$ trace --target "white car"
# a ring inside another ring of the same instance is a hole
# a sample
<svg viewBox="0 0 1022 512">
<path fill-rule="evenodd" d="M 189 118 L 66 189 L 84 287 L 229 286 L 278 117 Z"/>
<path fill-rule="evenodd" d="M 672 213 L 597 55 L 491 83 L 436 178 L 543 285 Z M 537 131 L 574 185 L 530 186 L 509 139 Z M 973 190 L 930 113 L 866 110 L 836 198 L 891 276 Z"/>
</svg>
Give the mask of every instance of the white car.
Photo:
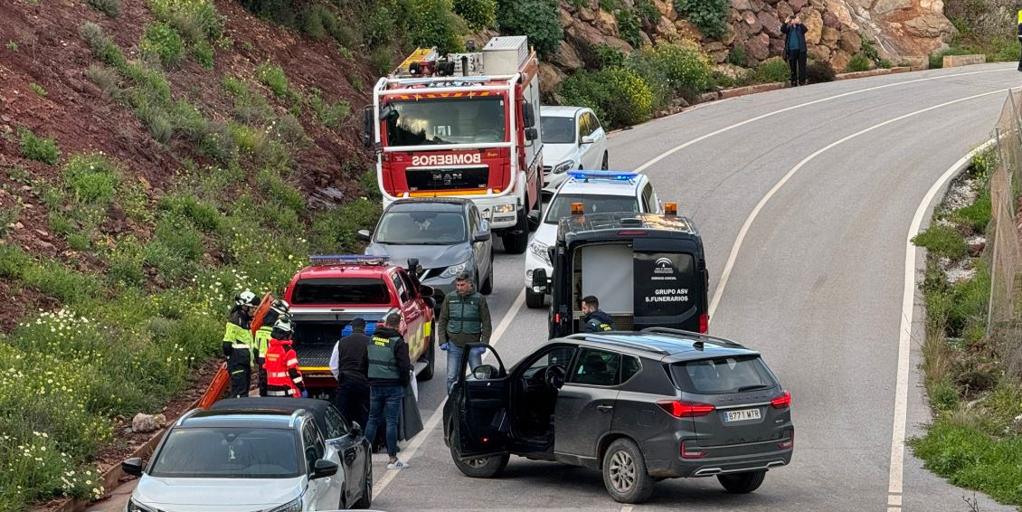
<svg viewBox="0 0 1022 512">
<path fill-rule="evenodd" d="M 525 265 L 525 285 L 527 306 L 531 308 L 543 308 L 545 295 L 532 291 L 532 275 L 534 270 L 541 268 L 545 269 L 547 276 L 553 276 L 553 271 L 547 248 L 555 243 L 560 219 L 571 215 L 571 203 L 582 202 L 585 214 L 613 212 L 662 213 L 662 206 L 648 177 L 641 173 L 609 171 L 567 171 L 565 178 L 553 194 L 543 214 L 542 220 L 529 245 Z"/>
<path fill-rule="evenodd" d="M 543 145 L 544 179 L 547 186 L 554 187 L 564 180 L 567 171 L 578 169 L 608 169 L 607 134 L 594 112 L 590 108 L 570 106 L 541 106 L 541 124 Z"/>
</svg>

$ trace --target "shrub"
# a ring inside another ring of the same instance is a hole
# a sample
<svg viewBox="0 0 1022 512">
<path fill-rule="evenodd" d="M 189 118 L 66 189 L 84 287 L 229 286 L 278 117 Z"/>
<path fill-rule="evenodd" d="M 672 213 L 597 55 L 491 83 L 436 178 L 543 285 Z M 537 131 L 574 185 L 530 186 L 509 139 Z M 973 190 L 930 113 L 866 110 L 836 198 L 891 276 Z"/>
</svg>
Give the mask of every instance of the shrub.
<svg viewBox="0 0 1022 512">
<path fill-rule="evenodd" d="M 562 83 L 560 93 L 563 103 L 591 107 L 607 125 L 612 127 L 631 125 L 647 120 L 653 113 L 654 95 L 650 86 L 637 71 L 627 68 L 615 67 L 593 72 L 577 72 Z"/>
<path fill-rule="evenodd" d="M 959 260 L 967 255 L 967 247 L 965 242 L 959 233 L 952 228 L 941 224 L 935 224 L 913 238 L 912 242 L 917 246 L 925 248 L 933 255 L 947 257 L 953 260 Z"/>
<path fill-rule="evenodd" d="M 107 277 L 111 283 L 131 287 L 142 286 L 145 282 L 145 275 L 143 271 L 144 253 L 144 248 L 134 236 L 127 235 L 116 240 L 107 257 L 108 268 Z"/>
<path fill-rule="evenodd" d="M 96 24 L 91 22 L 85 22 L 80 29 L 80 34 L 90 47 L 95 57 L 107 64 L 116 68 L 123 68 L 126 64 L 126 60 L 117 44 L 104 34 L 102 28 Z"/>
<path fill-rule="evenodd" d="M 967 225 L 976 233 L 984 233 L 992 218 L 992 206 L 990 192 L 988 188 L 984 188 L 974 203 L 968 206 L 958 209 L 951 213 L 951 218 L 957 221 Z"/>
<path fill-rule="evenodd" d="M 807 79 L 812 83 L 830 82 L 836 79 L 836 74 L 829 62 L 823 61 L 813 61 L 808 64 L 807 69 Z"/>
<path fill-rule="evenodd" d="M 19 128 L 18 132 L 20 140 L 20 150 L 23 157 L 52 165 L 56 164 L 59 160 L 60 154 L 59 148 L 54 140 L 49 138 L 38 137 L 30 130 L 26 128 Z"/>
<path fill-rule="evenodd" d="M 790 77 L 790 69 L 788 63 L 779 57 L 774 57 L 761 62 L 749 76 L 747 79 L 753 83 L 763 83 L 786 82 Z"/>
<path fill-rule="evenodd" d="M 370 54 L 370 63 L 374 71 L 378 74 L 383 75 L 387 74 L 391 71 L 391 67 L 393 63 L 393 49 L 388 45 L 374 47 Z"/>
<path fill-rule="evenodd" d="M 182 58 L 184 47 L 184 42 L 176 30 L 168 24 L 160 22 L 148 25 L 140 43 L 140 50 L 144 56 L 156 56 L 164 66 L 176 66 Z"/>
<path fill-rule="evenodd" d="M 321 96 L 321 92 L 316 88 L 312 89 L 307 97 L 307 101 L 323 125 L 329 128 L 336 129 L 350 114 L 351 110 L 350 105 L 347 101 L 341 100 L 332 104 L 323 100 Z"/>
<path fill-rule="evenodd" d="M 111 17 L 117 17 L 120 12 L 121 4 L 120 0 L 88 0 L 88 4 L 94 9 L 103 13 Z"/>
<path fill-rule="evenodd" d="M 187 219 L 192 224 L 203 231 L 209 233 L 218 230 L 221 226 L 223 216 L 214 205 L 200 200 L 190 193 L 173 193 L 165 196 L 158 201 L 158 208 L 170 214 L 172 218 Z"/>
<path fill-rule="evenodd" d="M 597 68 L 617 66 L 622 66 L 626 63 L 627 57 L 625 53 L 619 49 L 604 43 L 596 44 L 592 49 L 596 61 L 595 64 Z"/>
<path fill-rule="evenodd" d="M 42 86 L 38 84 L 33 82 L 34 83 L 30 83 L 29 88 L 38 96 L 42 97 L 46 97 L 48 93 L 46 89 Z"/>
<path fill-rule="evenodd" d="M 10 225 L 16 222 L 20 215 L 22 208 L 20 204 L 16 204 L 13 206 L 0 211 L 0 239 L 7 235 Z"/>
<path fill-rule="evenodd" d="M 76 201 L 104 206 L 109 205 L 113 198 L 119 184 L 120 174 L 116 166 L 100 153 L 73 155 L 65 166 L 63 172 L 63 178 L 69 190 L 74 194 Z"/>
<path fill-rule="evenodd" d="M 731 4 L 730 0 L 674 0 L 674 7 L 680 15 L 693 23 L 706 35 L 718 39 L 727 32 L 727 22 Z"/>
<path fill-rule="evenodd" d="M 256 72 L 257 78 L 273 92 L 278 97 L 284 98 L 289 96 L 290 92 L 289 82 L 283 70 L 278 66 L 274 66 L 266 62 L 257 67 Z"/>
<path fill-rule="evenodd" d="M 641 24 L 639 18 L 633 10 L 628 8 L 615 9 L 615 15 L 619 33 L 623 39 L 633 46 L 637 48 L 641 46 L 643 42 Z"/>
<path fill-rule="evenodd" d="M 193 43 L 219 39 L 222 34 L 225 18 L 218 13 L 212 0 L 146 0 L 156 18 L 172 25 L 183 36 Z"/>
<path fill-rule="evenodd" d="M 366 199 L 357 199 L 342 206 L 327 210 L 316 217 L 310 229 L 310 241 L 313 250 L 319 251 L 336 252 L 354 251 L 357 247 L 358 243 L 354 235 L 358 229 L 371 229 L 378 221 L 381 210 L 379 202 Z"/>
<path fill-rule="evenodd" d="M 740 45 L 737 45 L 730 49 L 726 61 L 728 63 L 737 66 L 746 67 L 748 64 L 748 56 L 746 48 Z"/>
<path fill-rule="evenodd" d="M 852 57 L 846 66 L 845 72 L 857 72 L 869 70 L 871 67 L 871 61 L 863 54 L 859 53 Z"/>
<path fill-rule="evenodd" d="M 654 49 L 646 48 L 639 53 L 637 59 L 648 60 L 667 82 L 670 90 L 676 94 L 683 93 L 700 93 L 710 89 L 713 85 L 712 74 L 712 67 L 708 58 L 698 47 L 690 43 L 681 44 L 661 44 Z"/>
<path fill-rule="evenodd" d="M 481 30 L 493 27 L 496 22 L 497 0 L 454 0 L 453 5 L 454 11 L 466 21 L 473 30 Z"/>
<path fill-rule="evenodd" d="M 303 211 L 305 207 L 305 202 L 300 191 L 283 180 L 277 173 L 270 169 L 262 169 L 256 177 L 256 183 L 260 190 L 279 207 L 287 208 L 297 212 Z"/>
<path fill-rule="evenodd" d="M 452 0 L 411 0 L 410 7 L 410 31 L 409 35 L 412 43 L 420 47 L 436 47 L 442 53 L 462 51 L 464 46 L 460 36 L 462 29 L 458 25 L 462 22 L 454 15 Z"/>
<path fill-rule="evenodd" d="M 661 14 L 652 0 L 635 0 L 635 8 L 639 17 L 644 23 L 655 26 L 659 21 L 661 17 Z"/>
<path fill-rule="evenodd" d="M 324 20 L 332 19 L 334 15 L 324 5 L 318 4 L 313 4 L 308 6 L 299 13 L 298 22 L 302 32 L 317 40 L 323 39 L 328 34 L 325 25 L 331 22 Z"/>
<path fill-rule="evenodd" d="M 73 304 L 97 297 L 99 293 L 100 287 L 95 277 L 68 268 L 56 261 L 47 261 L 31 266 L 25 269 L 21 277 L 22 281 L 27 285 L 36 289 L 42 293 L 56 298 L 65 304 Z"/>
<path fill-rule="evenodd" d="M 559 20 L 559 2 L 555 0 L 498 0 L 497 22 L 501 31 L 506 33 L 521 34 L 528 36 L 529 41 L 541 55 L 551 55 L 556 51 L 563 37 L 563 29 Z"/>
<path fill-rule="evenodd" d="M 0 277 L 15 279 L 20 278 L 24 273 L 33 263 L 31 257 L 19 246 L 6 243 L 0 243 Z"/>
<path fill-rule="evenodd" d="M 929 67 L 934 69 L 943 67 L 943 56 L 964 55 L 972 53 L 968 50 L 963 48 L 959 48 L 951 47 L 931 54 L 929 58 Z"/>
</svg>

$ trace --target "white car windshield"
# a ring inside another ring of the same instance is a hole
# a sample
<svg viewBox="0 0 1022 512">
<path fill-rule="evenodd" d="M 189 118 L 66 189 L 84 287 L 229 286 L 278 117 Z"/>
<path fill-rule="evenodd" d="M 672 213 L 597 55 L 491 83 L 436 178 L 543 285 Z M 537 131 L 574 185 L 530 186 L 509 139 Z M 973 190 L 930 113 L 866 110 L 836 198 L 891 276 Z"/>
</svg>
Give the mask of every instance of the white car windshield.
<svg viewBox="0 0 1022 512">
<path fill-rule="evenodd" d="M 293 478 L 301 475 L 298 444 L 294 431 L 287 429 L 265 429 L 237 427 L 233 428 L 177 428 L 170 433 L 153 465 L 150 475 L 154 477 L 183 478 Z"/>
<path fill-rule="evenodd" d="M 571 203 L 582 202 L 585 214 L 607 213 L 616 212 L 639 213 L 639 205 L 637 199 L 631 196 L 597 195 L 579 194 L 558 194 L 548 208 L 544 224 L 557 224 L 560 219 L 571 215 Z"/>
<path fill-rule="evenodd" d="M 575 127 L 574 118 L 568 117 L 557 117 L 541 116 L 542 139 L 544 143 L 557 144 L 570 144 L 575 143 Z"/>
<path fill-rule="evenodd" d="M 382 219 L 377 230 L 375 242 L 385 244 L 418 245 L 449 245 L 467 241 L 467 230 L 464 215 L 453 212 L 413 211 L 411 212 L 388 212 Z"/>
</svg>

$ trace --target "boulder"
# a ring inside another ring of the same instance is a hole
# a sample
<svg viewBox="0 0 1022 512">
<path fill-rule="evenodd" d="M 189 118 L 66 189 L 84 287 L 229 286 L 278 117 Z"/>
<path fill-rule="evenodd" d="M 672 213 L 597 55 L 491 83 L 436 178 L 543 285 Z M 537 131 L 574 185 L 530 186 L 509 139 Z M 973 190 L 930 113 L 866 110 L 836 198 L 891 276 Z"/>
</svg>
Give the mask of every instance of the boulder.
<svg viewBox="0 0 1022 512">
<path fill-rule="evenodd" d="M 679 39 L 679 34 L 677 29 L 673 22 L 666 16 L 661 16 L 656 26 L 656 31 L 659 36 L 669 41 L 674 41 Z"/>
<path fill-rule="evenodd" d="M 740 11 L 749 11 L 753 10 L 753 6 L 750 0 L 732 0 L 732 9 Z"/>
<path fill-rule="evenodd" d="M 596 13 L 592 10 L 584 6 L 579 9 L 577 15 L 579 19 L 585 22 L 590 23 L 596 20 Z"/>
<path fill-rule="evenodd" d="M 859 52 L 862 46 L 862 40 L 858 33 L 848 30 L 841 34 L 839 45 L 841 49 L 851 54 L 854 54 Z"/>
<path fill-rule="evenodd" d="M 552 64 L 545 62 L 541 62 L 539 66 L 539 77 L 541 93 L 545 94 L 549 94 L 554 92 L 562 81 L 568 76 L 565 73 Z"/>
<path fill-rule="evenodd" d="M 154 431 L 162 428 L 167 425 L 167 421 L 164 415 L 162 414 L 151 415 L 142 413 L 138 413 L 133 417 L 131 430 L 136 433 L 145 433 Z"/>
<path fill-rule="evenodd" d="M 823 23 L 822 16 L 818 10 L 811 10 L 807 13 L 803 13 L 801 18 L 807 29 L 806 38 L 808 44 L 819 44 L 822 36 Z"/>
<path fill-rule="evenodd" d="M 829 61 L 833 69 L 839 72 L 844 72 L 846 69 L 851 59 L 851 55 L 841 50 L 839 50 L 833 53 Z"/>
<path fill-rule="evenodd" d="M 832 28 L 828 26 L 824 26 L 822 30 L 821 43 L 822 44 L 832 48 L 836 47 L 838 42 L 840 38 L 840 32 L 836 29 Z"/>
<path fill-rule="evenodd" d="M 574 47 L 566 41 L 562 40 L 559 45 L 557 50 L 552 57 L 551 61 L 564 69 L 573 70 L 583 67 L 584 63 L 578 55 Z"/>
<path fill-rule="evenodd" d="M 807 4 L 809 0 L 788 0 L 788 3 L 793 11 L 796 13 L 800 12 Z"/>
<path fill-rule="evenodd" d="M 765 33 L 760 33 L 749 40 L 747 47 L 747 50 L 750 56 L 759 61 L 764 60 L 769 57 L 770 51 L 770 37 Z"/>
<path fill-rule="evenodd" d="M 770 37 L 776 38 L 781 37 L 781 21 L 777 16 L 765 11 L 761 11 L 757 16 L 759 24 L 762 25 L 763 29 L 768 33 Z"/>
<path fill-rule="evenodd" d="M 752 34 L 756 34 L 760 32 L 763 28 L 758 19 L 755 13 L 751 11 L 745 11 L 742 16 L 743 21 L 747 28 L 747 33 Z"/>
<path fill-rule="evenodd" d="M 828 47 L 820 45 L 810 45 L 807 53 L 809 58 L 813 60 L 820 61 L 830 61 L 831 51 Z"/>
<path fill-rule="evenodd" d="M 618 29 L 616 17 L 612 13 L 602 10 L 597 12 L 597 18 L 595 21 L 595 27 L 605 34 L 614 36 L 618 35 Z"/>
</svg>

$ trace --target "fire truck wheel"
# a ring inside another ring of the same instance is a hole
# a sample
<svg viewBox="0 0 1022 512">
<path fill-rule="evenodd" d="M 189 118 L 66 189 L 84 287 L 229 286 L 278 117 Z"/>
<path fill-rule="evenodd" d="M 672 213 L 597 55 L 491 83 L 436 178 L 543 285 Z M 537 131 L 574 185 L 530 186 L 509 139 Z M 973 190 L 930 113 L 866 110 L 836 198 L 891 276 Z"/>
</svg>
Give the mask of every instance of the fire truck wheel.
<svg viewBox="0 0 1022 512">
<path fill-rule="evenodd" d="M 510 254 L 521 254 L 526 251 L 528 243 L 528 234 L 527 217 L 524 209 L 518 211 L 516 225 L 512 228 L 504 232 L 501 237 L 506 252 Z"/>
</svg>

